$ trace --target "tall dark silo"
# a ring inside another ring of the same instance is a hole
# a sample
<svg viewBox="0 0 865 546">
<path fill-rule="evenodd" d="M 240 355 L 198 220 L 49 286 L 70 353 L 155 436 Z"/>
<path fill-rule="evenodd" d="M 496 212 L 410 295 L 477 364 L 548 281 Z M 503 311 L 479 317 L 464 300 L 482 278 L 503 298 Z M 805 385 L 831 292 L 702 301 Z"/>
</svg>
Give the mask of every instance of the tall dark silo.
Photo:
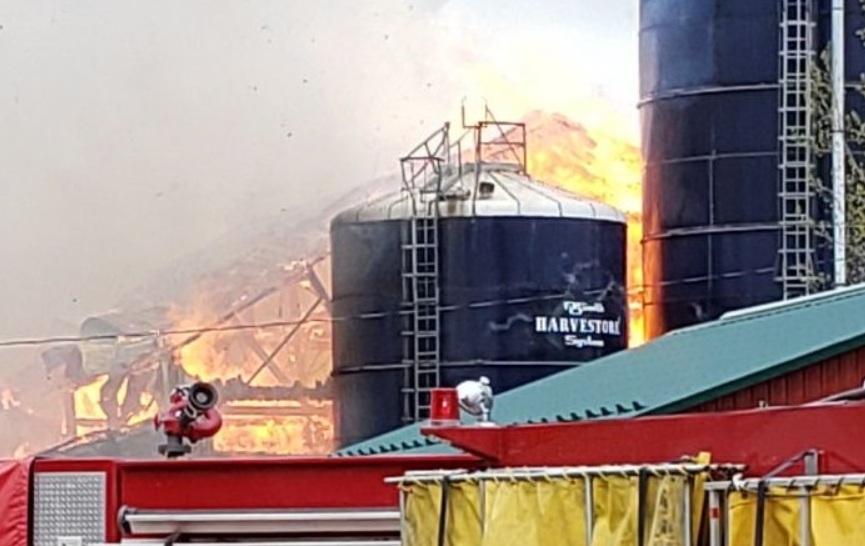
<svg viewBox="0 0 865 546">
<path fill-rule="evenodd" d="M 426 210 L 436 208 L 438 319 L 414 332 L 406 319 L 412 312 L 406 301 L 406 243 L 411 240 L 413 210 L 410 192 L 401 191 L 353 208 L 336 216 L 331 225 L 333 284 L 333 355 L 339 441 L 343 447 L 390 430 L 419 418 L 412 410 L 412 397 L 422 385 L 413 385 L 411 375 L 416 364 L 409 345 L 435 335 L 440 386 L 454 386 L 462 380 L 488 376 L 497 393 L 627 347 L 627 328 L 625 274 L 625 216 L 604 204 L 581 200 L 530 179 L 520 165 L 484 163 L 461 165 L 444 173 L 441 194 Z"/>
<path fill-rule="evenodd" d="M 641 120 L 644 163 L 644 245 L 645 311 L 649 338 L 673 329 L 716 318 L 725 312 L 820 290 L 831 277 L 831 242 L 820 234 L 819 223 L 828 221 L 828 206 L 804 180 L 808 168 L 828 182 L 827 157 L 820 158 L 813 148 L 812 121 L 794 108 L 799 101 L 811 101 L 804 87 L 795 84 L 817 61 L 830 36 L 829 0 L 641 0 L 640 7 Z M 854 32 L 862 27 L 862 12 L 857 0 L 847 0 L 847 81 L 856 81 L 863 68 L 863 49 Z M 797 214 L 806 215 L 812 223 L 798 222 Z M 808 27 L 806 39 L 792 40 Z"/>
</svg>

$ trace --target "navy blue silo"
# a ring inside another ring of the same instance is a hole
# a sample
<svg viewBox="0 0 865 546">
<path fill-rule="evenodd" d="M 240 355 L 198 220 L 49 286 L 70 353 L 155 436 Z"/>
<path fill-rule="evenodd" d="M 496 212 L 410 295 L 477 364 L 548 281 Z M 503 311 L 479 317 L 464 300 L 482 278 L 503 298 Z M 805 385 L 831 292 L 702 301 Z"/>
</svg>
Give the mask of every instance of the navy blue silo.
<svg viewBox="0 0 865 546">
<path fill-rule="evenodd" d="M 481 178 L 495 186 L 491 196 L 484 200 L 473 199 L 468 191 L 441 204 L 439 227 L 440 262 L 442 386 L 455 386 L 459 381 L 488 376 L 497 393 L 626 347 L 627 317 L 625 278 L 625 218 L 621 213 L 602 204 L 581 200 L 553 189 L 501 165 L 484 165 Z M 339 444 L 350 445 L 402 425 L 403 340 L 401 334 L 401 265 L 400 242 L 408 213 L 406 195 L 397 193 L 341 213 L 331 223 L 333 302 L 333 348 Z M 565 307 L 576 302 L 601 304 L 591 315 L 603 320 L 607 331 L 590 337 L 603 342 L 603 346 L 573 346 L 577 336 L 558 331 L 559 320 L 570 317 Z M 465 188 L 475 187 L 474 175 L 465 174 Z"/>
<path fill-rule="evenodd" d="M 640 5 L 640 71 L 642 140 L 644 160 L 644 245 L 645 311 L 649 338 L 673 329 L 721 316 L 724 312 L 780 299 L 782 293 L 777 278 L 779 238 L 778 89 L 780 0 L 641 0 Z M 856 81 L 863 70 L 863 46 L 854 33 L 865 26 L 857 0 L 847 0 L 847 81 Z M 829 0 L 814 3 L 817 24 L 815 35 L 817 49 L 823 49 L 830 35 Z M 831 262 L 827 248 L 818 249 L 816 267 L 830 273 Z M 829 174 L 824 161 L 817 165 L 824 177 Z"/>
</svg>

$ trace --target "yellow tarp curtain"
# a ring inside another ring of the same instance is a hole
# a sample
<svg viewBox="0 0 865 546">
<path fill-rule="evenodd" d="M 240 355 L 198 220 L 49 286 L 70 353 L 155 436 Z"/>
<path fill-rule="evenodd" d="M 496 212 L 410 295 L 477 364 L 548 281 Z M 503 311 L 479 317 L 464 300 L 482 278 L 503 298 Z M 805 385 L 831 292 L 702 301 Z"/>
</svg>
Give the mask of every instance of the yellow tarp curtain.
<svg viewBox="0 0 865 546">
<path fill-rule="evenodd" d="M 808 494 L 810 517 L 810 545 L 815 546 L 840 546 L 865 544 L 865 488 L 856 484 L 837 487 L 820 486 Z M 764 513 L 764 531 L 763 544 L 767 546 L 799 546 L 801 542 L 800 518 L 802 513 L 802 494 L 800 490 L 773 486 L 768 491 Z M 730 525 L 730 545 L 753 545 L 756 521 L 757 495 L 753 492 L 731 492 L 728 498 Z"/>
<path fill-rule="evenodd" d="M 439 526 L 439 515 L 441 503 L 441 486 L 436 483 L 415 483 L 402 486 L 405 497 L 403 521 L 404 542 L 406 546 L 437 546 L 437 533 Z"/>
<path fill-rule="evenodd" d="M 605 475 L 592 477 L 592 536 L 587 536 L 586 479 L 574 477 L 549 477 L 486 479 L 482 482 L 468 480 L 451 482 L 448 492 L 448 510 L 444 546 L 633 546 L 637 544 L 639 500 L 639 480 L 632 476 Z M 684 476 L 650 475 L 646 483 L 646 499 L 644 528 L 644 546 L 695 546 L 704 495 L 702 486 L 706 475 L 699 475 L 691 484 L 693 544 L 683 544 L 684 530 L 683 501 L 688 482 Z M 405 483 L 404 529 L 406 546 L 439 546 L 439 517 L 442 495 L 441 482 Z"/>
<path fill-rule="evenodd" d="M 485 488 L 484 534 L 481 542 L 482 546 L 586 546 L 585 486 L 583 481 L 566 478 L 557 479 L 486 481 Z"/>
<path fill-rule="evenodd" d="M 799 499 L 784 488 L 771 487 L 767 488 L 767 492 L 764 515 L 763 545 L 768 546 L 799 546 L 800 542 Z M 728 501 L 730 537 L 729 544 L 750 546 L 755 543 L 755 538 L 757 507 L 757 494 L 753 492 L 734 492 L 729 493 Z"/>
<path fill-rule="evenodd" d="M 592 537 L 587 537 L 585 479 L 568 477 L 471 481 L 459 481 L 449 484 L 444 546 L 633 546 L 637 544 L 639 499 L 639 480 L 632 476 L 605 475 L 592 478 Z M 692 498 L 692 545 L 684 545 L 683 497 L 687 490 L 687 480 L 680 476 L 650 476 L 647 482 L 643 545 L 648 546 L 696 546 L 704 495 L 702 486 L 706 476 L 699 474 L 690 487 Z M 865 485 L 818 486 L 808 494 L 810 539 L 811 546 L 865 545 Z M 405 484 L 404 527 L 405 546 L 438 546 L 442 487 L 440 482 Z M 802 490 L 770 486 L 767 490 L 763 527 L 764 546 L 800 546 Z M 750 546 L 754 544 L 758 498 L 756 492 L 732 492 L 728 493 L 729 545 Z"/>
<path fill-rule="evenodd" d="M 402 486 L 405 492 L 404 520 L 405 546 L 439 546 L 439 524 L 442 494 L 441 483 L 416 483 Z M 448 509 L 444 546 L 480 546 L 481 540 L 480 504 L 478 485 L 476 482 L 461 481 L 449 484 L 447 505 Z"/>
<path fill-rule="evenodd" d="M 686 478 L 679 476 L 663 476 L 665 477 L 650 478 L 647 497 L 646 518 L 646 534 L 643 542 L 648 546 L 665 546 L 670 545 L 685 546 L 684 541 L 685 534 L 684 523 L 684 497 L 686 490 Z"/>
<path fill-rule="evenodd" d="M 613 546 L 636 545 L 637 527 L 638 483 L 637 478 L 623 477 L 601 477 L 593 479 L 593 500 L 594 518 L 592 540 L 591 546 Z"/>
<path fill-rule="evenodd" d="M 859 545 L 865 544 L 865 488 L 857 484 L 845 485 L 835 488 L 820 487 L 812 494 L 810 501 L 812 546 L 826 546 Z"/>
<path fill-rule="evenodd" d="M 639 499 L 639 480 L 632 477 L 609 477 L 593 479 L 594 509 L 592 546 L 629 546 L 637 544 Z M 647 482 L 644 521 L 644 546 L 685 546 L 684 496 L 687 490 L 687 479 L 681 476 L 650 476 Z M 703 490 L 692 484 L 692 506 L 696 506 L 691 517 L 702 513 Z M 691 520 L 692 530 L 692 546 L 696 545 L 699 526 L 699 518 Z"/>
</svg>

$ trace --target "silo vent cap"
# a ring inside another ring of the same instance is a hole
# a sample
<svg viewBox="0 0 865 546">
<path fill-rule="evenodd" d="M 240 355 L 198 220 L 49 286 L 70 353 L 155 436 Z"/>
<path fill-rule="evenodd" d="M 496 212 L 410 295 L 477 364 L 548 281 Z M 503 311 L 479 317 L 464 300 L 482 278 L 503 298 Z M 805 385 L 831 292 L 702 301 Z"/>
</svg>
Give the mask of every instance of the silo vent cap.
<svg viewBox="0 0 865 546">
<path fill-rule="evenodd" d="M 494 192 L 496 186 L 491 182 L 487 181 L 483 181 L 479 183 L 477 199 L 487 199 L 491 197 Z"/>
</svg>

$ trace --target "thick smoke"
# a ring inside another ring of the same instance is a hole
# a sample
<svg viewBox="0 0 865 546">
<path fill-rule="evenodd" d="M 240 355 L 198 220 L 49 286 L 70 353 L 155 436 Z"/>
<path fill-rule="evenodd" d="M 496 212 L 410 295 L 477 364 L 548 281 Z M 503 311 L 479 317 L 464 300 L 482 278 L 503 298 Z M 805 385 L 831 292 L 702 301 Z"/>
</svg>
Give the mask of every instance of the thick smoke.
<svg viewBox="0 0 865 546">
<path fill-rule="evenodd" d="M 6 0 L 0 4 L 0 189 L 0 304 L 0 339 L 76 334 L 84 317 L 109 310 L 121 302 L 149 296 L 154 279 L 168 279 L 176 266 L 204 248 L 209 254 L 232 251 L 224 242 L 266 218 L 291 220 L 376 177 L 396 169 L 398 155 L 456 113 L 462 96 L 508 106 L 504 115 L 521 116 L 520 108 L 538 108 L 533 91 L 542 88 L 562 98 L 577 78 L 565 76 L 580 56 L 571 43 L 544 42 L 549 33 L 542 27 L 529 32 L 512 31 L 521 20 L 535 26 L 554 23 L 571 0 L 547 0 L 541 3 L 506 3 L 496 12 L 501 28 L 496 29 L 480 8 L 439 0 L 388 0 L 291 2 L 283 0 Z M 27 407 L 50 390 L 34 349 L 0 349 L 0 390 L 13 383 Z M 556 102 L 546 94 L 537 100 Z"/>
<path fill-rule="evenodd" d="M 111 307 L 119 296 L 178 258 L 261 216 L 302 210 L 311 200 L 325 199 L 392 167 L 407 142 L 453 111 L 454 103 L 432 17 L 440 3 L 377 1 L 358 3 L 333 0 L 313 3 L 260 0 L 249 2 L 78 0 L 74 2 L 10 0 L 0 5 L 0 116 L 4 126 L 0 170 L 4 196 L 0 226 L 3 266 L 0 270 L 0 300 L 8 311 L 0 315 L 0 337 L 70 333 L 81 316 Z M 52 322 L 55 316 L 67 319 L 67 324 Z"/>
<path fill-rule="evenodd" d="M 109 310 L 196 249 L 216 247 L 225 234 L 244 230 L 258 218 L 293 215 L 395 167 L 395 159 L 405 148 L 407 135 L 414 139 L 453 111 L 455 93 L 450 89 L 442 45 L 436 41 L 436 18 L 442 2 L 346 1 L 287 2 L 282 0 L 229 1 L 77 0 L 8 0 L 0 6 L 0 115 L 4 129 L 0 149 L 0 250 L 3 254 L 0 269 L 0 339 L 76 333 L 85 316 Z M 11 386 L 22 408 L 43 403 L 56 388 L 46 383 L 36 349 L 0 349 L 0 391 Z M 31 424 L 30 439 L 37 444 L 46 440 Z M 13 434 L 13 423 L 0 423 L 5 435 Z M 56 433 L 47 422 L 45 435 Z"/>
</svg>

